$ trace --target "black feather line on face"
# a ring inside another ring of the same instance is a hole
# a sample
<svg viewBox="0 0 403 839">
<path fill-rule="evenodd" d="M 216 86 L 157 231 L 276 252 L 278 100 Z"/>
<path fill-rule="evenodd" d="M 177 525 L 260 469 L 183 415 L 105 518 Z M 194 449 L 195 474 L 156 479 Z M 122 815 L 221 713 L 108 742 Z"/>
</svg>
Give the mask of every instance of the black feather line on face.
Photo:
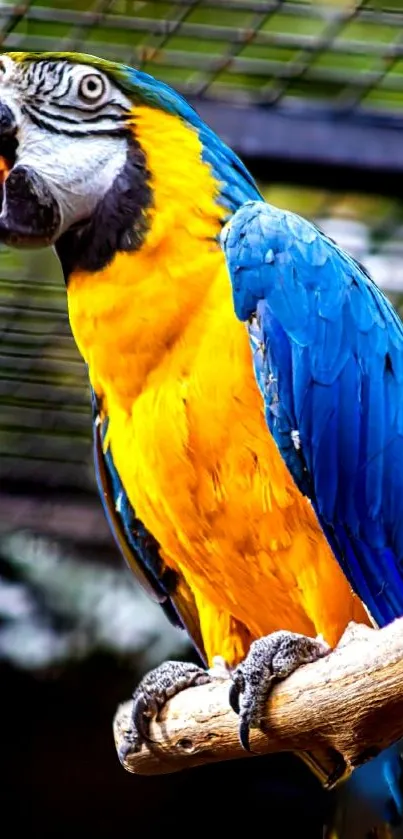
<svg viewBox="0 0 403 839">
<path fill-rule="evenodd" d="M 79 138 L 93 136 L 111 136 L 112 132 L 116 136 L 126 136 L 128 132 L 125 126 L 125 121 L 120 115 L 117 119 L 116 115 L 111 118 L 109 114 L 106 118 L 113 124 L 103 128 L 90 128 L 88 124 L 96 125 L 97 120 L 89 119 L 83 128 L 83 120 L 73 120 L 72 124 L 77 126 L 81 125 L 81 128 L 70 128 L 65 126 L 63 130 L 60 126 L 61 120 L 66 121 L 60 114 L 57 115 L 58 125 L 53 122 L 55 115 L 48 116 L 43 109 L 40 117 L 37 111 L 27 105 L 23 105 L 21 109 L 22 113 L 30 119 L 37 127 L 56 135 L 64 135 L 73 138 Z M 115 120 L 117 127 L 112 127 Z"/>
<path fill-rule="evenodd" d="M 93 272 L 101 270 L 110 263 L 117 252 L 129 252 L 139 249 L 145 237 L 148 228 L 146 210 L 152 206 L 153 195 L 150 183 L 150 175 L 144 153 L 134 138 L 128 134 L 128 152 L 124 166 L 90 218 L 65 232 L 56 243 L 56 251 L 61 262 L 66 282 L 73 270 L 84 270 Z"/>
</svg>

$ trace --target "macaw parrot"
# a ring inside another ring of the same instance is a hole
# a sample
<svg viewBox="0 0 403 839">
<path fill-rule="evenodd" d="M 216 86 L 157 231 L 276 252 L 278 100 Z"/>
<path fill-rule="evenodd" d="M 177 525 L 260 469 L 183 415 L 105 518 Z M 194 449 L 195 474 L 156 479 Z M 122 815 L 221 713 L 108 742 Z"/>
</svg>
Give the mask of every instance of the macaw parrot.
<svg viewBox="0 0 403 839">
<path fill-rule="evenodd" d="M 70 324 L 78 348 L 87 366 L 93 403 L 94 456 L 98 485 L 111 530 L 130 567 L 176 625 L 186 628 L 205 666 L 169 661 L 146 676 L 134 693 L 130 749 L 137 750 L 148 737 L 149 718 L 174 692 L 209 680 L 216 657 L 224 660 L 230 672 L 229 700 L 240 717 L 240 741 L 249 749 L 249 729 L 260 726 L 262 709 L 274 679 L 284 678 L 298 666 L 327 654 L 336 645 L 350 620 L 376 626 L 401 613 L 398 479 L 390 479 L 390 465 L 398 457 L 400 417 L 394 390 L 399 378 L 400 326 L 397 317 L 357 264 L 306 222 L 267 205 L 245 166 L 174 90 L 144 73 L 87 55 L 62 53 L 11 53 L 0 56 L 0 153 L 5 162 L 1 173 L 0 241 L 16 248 L 54 246 L 65 276 Z M 384 789 L 395 818 L 401 805 L 393 772 Z"/>
</svg>

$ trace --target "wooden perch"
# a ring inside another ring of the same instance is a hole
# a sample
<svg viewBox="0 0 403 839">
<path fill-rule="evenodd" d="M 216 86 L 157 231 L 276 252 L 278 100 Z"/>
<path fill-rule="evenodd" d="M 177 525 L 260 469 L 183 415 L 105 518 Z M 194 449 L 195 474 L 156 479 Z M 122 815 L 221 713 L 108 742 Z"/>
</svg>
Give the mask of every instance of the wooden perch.
<svg viewBox="0 0 403 839">
<path fill-rule="evenodd" d="M 339 778 L 403 736 L 403 617 L 380 631 L 351 623 L 336 649 L 325 658 L 301 668 L 274 688 L 267 704 L 264 727 L 267 734 L 257 730 L 251 733 L 251 747 L 255 755 L 287 751 L 300 752 L 320 776 L 325 786 L 331 787 Z M 228 704 L 229 680 L 218 680 L 211 684 L 191 688 L 172 698 L 161 712 L 159 720 L 152 722 L 150 731 L 153 743 L 125 759 L 124 766 L 129 772 L 145 775 L 170 773 L 208 763 L 249 757 L 240 745 L 238 737 L 238 718 Z M 130 720 L 131 701 L 118 708 L 114 721 L 115 744 L 118 750 L 124 743 Z"/>
</svg>

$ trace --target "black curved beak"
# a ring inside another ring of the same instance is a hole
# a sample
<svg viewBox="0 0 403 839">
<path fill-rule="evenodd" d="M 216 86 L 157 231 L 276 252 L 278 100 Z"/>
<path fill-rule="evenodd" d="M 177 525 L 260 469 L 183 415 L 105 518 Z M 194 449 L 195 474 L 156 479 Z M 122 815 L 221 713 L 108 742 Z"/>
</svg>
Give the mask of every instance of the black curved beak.
<svg viewBox="0 0 403 839">
<path fill-rule="evenodd" d="M 6 136 L 11 134 L 15 134 L 16 130 L 16 121 L 14 115 L 8 105 L 0 101 L 0 136 Z"/>
<path fill-rule="evenodd" d="M 15 117 L 8 105 L 0 101 L 0 156 L 4 158 L 8 169 L 11 169 L 15 162 L 18 143 L 16 138 L 17 126 Z"/>
<path fill-rule="evenodd" d="M 60 227 L 61 219 L 59 206 L 49 186 L 39 172 L 30 167 L 18 164 L 18 125 L 15 117 L 8 105 L 0 100 L 0 155 L 6 163 L 6 175 L 0 187 L 0 242 L 16 247 L 43 247 L 54 242 Z"/>
</svg>

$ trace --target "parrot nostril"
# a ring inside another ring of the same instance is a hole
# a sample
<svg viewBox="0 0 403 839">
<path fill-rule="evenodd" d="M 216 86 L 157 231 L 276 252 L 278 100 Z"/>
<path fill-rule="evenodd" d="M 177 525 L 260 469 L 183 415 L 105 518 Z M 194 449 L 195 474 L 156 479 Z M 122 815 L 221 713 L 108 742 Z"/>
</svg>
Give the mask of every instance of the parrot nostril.
<svg viewBox="0 0 403 839">
<path fill-rule="evenodd" d="M 15 133 L 17 128 L 16 121 L 15 117 L 10 108 L 4 103 L 0 101 L 0 137 L 6 135 L 10 135 Z"/>
</svg>

